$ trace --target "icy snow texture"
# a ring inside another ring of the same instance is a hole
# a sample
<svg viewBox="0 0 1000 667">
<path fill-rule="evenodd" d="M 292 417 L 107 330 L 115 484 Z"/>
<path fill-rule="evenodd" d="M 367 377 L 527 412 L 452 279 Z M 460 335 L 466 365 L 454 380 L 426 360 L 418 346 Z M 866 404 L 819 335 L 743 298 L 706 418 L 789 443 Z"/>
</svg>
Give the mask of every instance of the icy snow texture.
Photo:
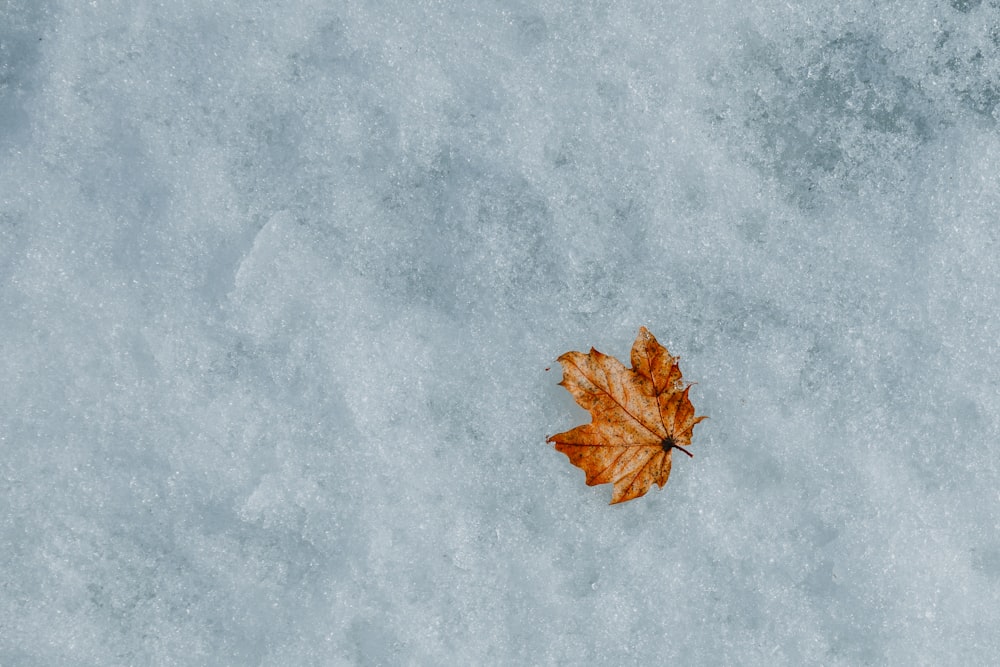
<svg viewBox="0 0 1000 667">
<path fill-rule="evenodd" d="M 1000 343 L 1000 2 L 992 0 L 865 2 L 293 2 L 8 0 L 0 13 L 0 665 L 978 664 L 1000 655 Z M 679 459 L 666 489 L 612 508 L 609 487 L 585 487 L 582 474 L 543 439 L 587 419 L 545 369 L 564 350 L 596 348 L 623 357 L 641 324 L 681 357 L 697 409 L 712 418 L 696 429 L 694 460 Z"/>
</svg>

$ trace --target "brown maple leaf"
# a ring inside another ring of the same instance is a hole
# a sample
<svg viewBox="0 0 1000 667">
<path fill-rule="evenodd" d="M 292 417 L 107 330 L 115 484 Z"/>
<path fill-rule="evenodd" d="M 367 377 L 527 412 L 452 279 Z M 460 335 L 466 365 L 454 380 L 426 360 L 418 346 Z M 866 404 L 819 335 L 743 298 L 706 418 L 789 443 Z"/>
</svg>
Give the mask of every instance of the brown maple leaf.
<svg viewBox="0 0 1000 667">
<path fill-rule="evenodd" d="M 611 505 L 643 496 L 654 482 L 662 488 L 670 475 L 672 450 L 677 449 L 693 457 L 685 447 L 690 445 L 693 427 L 707 417 L 697 416 L 688 395 L 690 385 L 685 385 L 677 362 L 646 328 L 641 327 L 631 350 L 632 369 L 627 368 L 619 361 L 592 348 L 589 354 L 569 352 L 557 358 L 563 367 L 563 379 L 559 384 L 569 391 L 579 405 L 591 413 L 590 423 L 547 438 L 557 450 L 567 455 L 572 463 L 585 471 L 588 486 L 614 482 Z"/>
</svg>

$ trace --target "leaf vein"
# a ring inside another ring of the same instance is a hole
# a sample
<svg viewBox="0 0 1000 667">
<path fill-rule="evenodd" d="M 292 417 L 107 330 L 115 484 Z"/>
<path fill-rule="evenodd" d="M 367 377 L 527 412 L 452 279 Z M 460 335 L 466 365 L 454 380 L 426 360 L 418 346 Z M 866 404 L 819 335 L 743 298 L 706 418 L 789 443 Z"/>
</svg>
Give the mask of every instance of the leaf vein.
<svg viewBox="0 0 1000 667">
<path fill-rule="evenodd" d="M 633 414 L 619 401 L 615 397 L 610 391 L 610 381 L 608 381 L 609 388 L 607 389 L 599 385 L 595 379 L 587 375 L 582 368 L 574 362 L 569 361 L 579 372 L 580 374 L 605 395 L 609 397 L 614 403 L 620 407 L 622 411 L 634 421 L 659 439 L 663 437 L 643 422 L 640 418 Z M 602 371 L 607 381 L 607 376 L 606 372 L 603 368 Z"/>
</svg>

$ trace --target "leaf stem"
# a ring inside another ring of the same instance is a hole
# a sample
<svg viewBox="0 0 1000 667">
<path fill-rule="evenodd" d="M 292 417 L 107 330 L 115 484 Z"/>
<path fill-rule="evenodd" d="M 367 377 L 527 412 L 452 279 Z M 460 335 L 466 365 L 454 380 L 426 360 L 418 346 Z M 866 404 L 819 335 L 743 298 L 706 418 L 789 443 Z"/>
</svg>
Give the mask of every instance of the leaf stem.
<svg viewBox="0 0 1000 667">
<path fill-rule="evenodd" d="M 693 458 L 693 453 L 692 455 L 689 451 L 682 447 L 675 444 L 674 444 L 670 446 L 677 449 L 678 449 L 686 454 L 690 457 Z"/>
</svg>

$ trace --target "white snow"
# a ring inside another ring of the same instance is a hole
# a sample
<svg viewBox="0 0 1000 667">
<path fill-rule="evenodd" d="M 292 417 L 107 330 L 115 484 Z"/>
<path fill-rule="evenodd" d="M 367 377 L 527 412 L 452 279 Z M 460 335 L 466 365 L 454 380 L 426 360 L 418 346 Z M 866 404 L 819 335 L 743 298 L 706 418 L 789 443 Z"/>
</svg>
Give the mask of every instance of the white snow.
<svg viewBox="0 0 1000 667">
<path fill-rule="evenodd" d="M 1000 225 L 1000 4 L 992 0 L 937 2 L 428 2 L 12 0 L 0 6 L 0 562 L 0 665 L 215 665 L 986 664 L 1000 654 Z M 646 326 L 680 359 L 702 422 L 666 488 L 617 507 L 544 439 L 589 419 L 557 384 L 559 353 L 593 347 L 625 359 L 639 326 Z"/>
</svg>

